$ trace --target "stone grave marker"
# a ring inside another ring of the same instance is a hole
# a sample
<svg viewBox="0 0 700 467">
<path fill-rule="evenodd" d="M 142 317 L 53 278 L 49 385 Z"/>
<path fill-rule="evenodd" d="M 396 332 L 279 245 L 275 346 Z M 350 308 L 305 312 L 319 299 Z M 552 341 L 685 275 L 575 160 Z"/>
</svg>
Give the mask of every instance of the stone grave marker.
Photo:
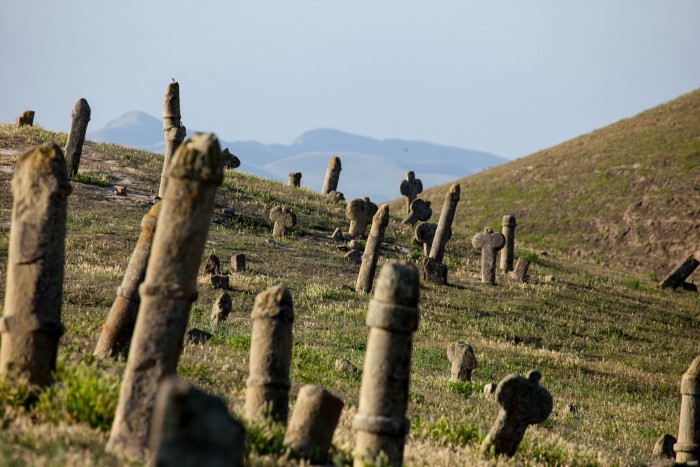
<svg viewBox="0 0 700 467">
<path fill-rule="evenodd" d="M 453 184 L 446 194 L 445 199 L 431 247 L 430 252 L 428 257 L 424 259 L 422 271 L 424 280 L 430 280 L 438 283 L 447 284 L 447 266 L 443 264 L 443 260 L 446 246 L 452 232 L 451 228 L 457 205 L 460 199 L 460 184 Z"/>
<path fill-rule="evenodd" d="M 20 157 L 14 170 L 11 185 L 13 197 L 7 263 L 4 314 L 0 319 L 1 346 L 0 355 L 0 372 L 8 382 L 24 381 L 31 387 L 42 387 L 50 385 L 53 381 L 59 339 L 64 329 L 61 320 L 61 311 L 63 291 L 67 197 L 71 191 L 66 165 L 61 149 L 53 143 L 44 143 L 26 152 Z"/>
<path fill-rule="evenodd" d="M 236 156 L 230 153 L 229 148 L 223 148 L 222 154 L 223 166 L 226 168 L 233 169 L 238 168 L 241 164 L 240 159 Z"/>
<path fill-rule="evenodd" d="M 488 227 L 483 232 L 476 234 L 472 240 L 472 244 L 476 249 L 481 251 L 481 270 L 482 282 L 495 285 L 496 263 L 496 252 L 504 247 L 506 240 L 502 233 L 494 233 L 492 229 Z"/>
<path fill-rule="evenodd" d="M 346 208 L 346 217 L 350 220 L 349 235 L 353 237 L 357 237 L 364 236 L 368 225 L 378 210 L 378 206 L 374 203 L 372 203 L 368 197 L 362 198 L 356 198 L 347 203 Z"/>
<path fill-rule="evenodd" d="M 481 453 L 486 454 L 493 452 L 496 456 L 504 454 L 511 458 L 515 453 L 529 425 L 541 423 L 549 417 L 553 407 L 553 400 L 551 394 L 543 387 L 539 385 L 541 373 L 534 370 L 527 373 L 527 378 L 514 374 L 505 377 L 498 385 L 496 392 L 496 399 L 500 407 L 498 417 L 481 445 Z"/>
<path fill-rule="evenodd" d="M 328 201 L 332 202 L 337 203 L 345 201 L 344 194 L 340 192 L 333 190 L 326 195 Z"/>
<path fill-rule="evenodd" d="M 478 365 L 473 348 L 470 344 L 461 341 L 450 343 L 447 349 L 447 355 L 451 365 L 451 374 L 450 381 L 455 382 L 460 381 L 471 382 L 471 372 L 478 367 Z"/>
<path fill-rule="evenodd" d="M 671 435 L 667 434 L 663 434 L 656 442 L 653 448 L 652 453 L 653 458 L 658 459 L 675 459 L 676 454 L 673 448 L 676 442 L 677 442 L 676 438 Z"/>
<path fill-rule="evenodd" d="M 335 156 L 331 156 L 328 165 L 327 170 L 321 192 L 322 195 L 328 195 L 337 190 L 338 183 L 341 170 L 342 170 L 340 157 Z"/>
<path fill-rule="evenodd" d="M 320 464 L 325 465 L 328 461 L 328 451 L 344 405 L 342 400 L 320 386 L 314 385 L 305 385 L 299 391 L 288 427 L 284 439 L 284 445 L 290 449 L 294 458 L 306 459 L 311 463 L 316 465 Z"/>
<path fill-rule="evenodd" d="M 376 286 L 374 296 L 369 305 L 366 323 L 370 328 L 367 344 L 358 409 L 353 426 L 356 433 L 356 442 L 353 454 L 356 466 L 375 462 L 380 455 L 385 455 L 390 466 L 402 465 L 405 438 L 411 425 L 405 415 L 407 410 L 412 346 L 412 333 L 417 329 L 419 318 L 418 304 L 419 296 L 419 273 L 415 266 L 406 262 L 390 262 L 382 268 Z"/>
<path fill-rule="evenodd" d="M 221 264 L 219 258 L 213 254 L 208 257 L 204 268 L 206 273 L 210 275 L 221 274 Z"/>
<path fill-rule="evenodd" d="M 505 239 L 505 245 L 500 254 L 500 268 L 505 272 L 509 272 L 513 270 L 514 254 L 514 240 L 515 236 L 516 220 L 513 215 L 504 215 L 502 222 L 502 233 Z"/>
<path fill-rule="evenodd" d="M 236 254 L 231 257 L 230 266 L 232 272 L 244 272 L 246 269 L 246 254 Z"/>
<path fill-rule="evenodd" d="M 414 238 L 418 243 L 422 244 L 424 257 L 428 257 L 437 228 L 437 224 L 431 223 L 422 223 L 417 226 L 415 230 L 415 234 Z"/>
<path fill-rule="evenodd" d="M 27 126 L 33 126 L 33 122 L 35 115 L 35 111 L 31 110 L 26 110 L 18 117 L 17 121 L 17 125 L 18 127 Z"/>
<path fill-rule="evenodd" d="M 676 462 L 683 462 L 700 461 L 700 356 L 697 356 L 682 377 L 680 386 L 681 400 L 681 406 L 679 427 L 677 443 L 672 447 L 676 453 Z"/>
<path fill-rule="evenodd" d="M 91 110 L 86 100 L 81 98 L 75 105 L 71 112 L 71 122 L 67 138 L 65 152 L 66 160 L 69 176 L 77 175 L 79 167 L 83 146 L 88 125 L 91 115 Z"/>
<path fill-rule="evenodd" d="M 379 208 L 372 221 L 372 225 L 368 239 L 362 257 L 362 261 L 356 284 L 356 291 L 362 293 L 368 293 L 371 291 L 378 261 L 385 232 L 389 222 L 389 206 L 385 204 Z"/>
<path fill-rule="evenodd" d="M 530 264 L 530 261 L 522 258 L 519 258 L 514 270 L 512 274 L 513 278 L 517 281 L 523 283 L 527 282 L 528 278 L 528 272 Z"/>
<path fill-rule="evenodd" d="M 119 400 L 107 447 L 108 451 L 115 452 L 131 457 L 142 457 L 146 449 L 157 389 L 160 382 L 175 374 L 185 335 L 191 304 L 197 298 L 197 278 L 214 207 L 216 190 L 223 180 L 223 168 L 219 143 L 215 135 L 197 133 L 183 143 L 174 155 L 168 169 L 168 183 L 162 203 L 144 282 L 139 288 L 141 301 L 121 388 Z"/>
<path fill-rule="evenodd" d="M 206 393 L 175 377 L 171 377 L 163 380 L 158 389 L 149 441 L 153 456 L 149 465 L 156 467 L 189 466 L 235 467 L 244 465 L 245 449 L 245 430 L 242 424 L 230 416 L 225 402 L 218 397 Z"/>
<path fill-rule="evenodd" d="M 168 85 L 164 99 L 163 110 L 163 129 L 165 140 L 165 148 L 162 173 L 158 194 L 158 198 L 164 198 L 167 182 L 167 177 L 171 160 L 176 150 L 182 143 L 186 135 L 186 127 L 181 123 L 180 106 L 179 83 L 174 81 Z"/>
<path fill-rule="evenodd" d="M 301 180 L 302 176 L 302 172 L 292 172 L 288 174 L 288 185 L 294 187 L 300 187 Z"/>
<path fill-rule="evenodd" d="M 294 316 L 292 294 L 285 288 L 276 285 L 257 295 L 252 315 L 253 324 L 250 351 L 250 369 L 246 392 L 245 407 L 245 416 L 250 422 L 261 421 L 268 418 L 277 423 L 287 424 L 290 382 L 289 376 L 293 338 L 292 331 Z"/>
<path fill-rule="evenodd" d="M 94 351 L 94 355 L 99 358 L 114 358 L 120 355 L 127 355 L 131 340 L 140 304 L 140 297 L 138 289 L 144 279 L 153 241 L 156 226 L 162 203 L 158 201 L 144 216 L 141 223 L 141 232 L 124 275 L 121 285 L 117 290 L 116 296 Z"/>
<path fill-rule="evenodd" d="M 406 175 L 406 179 L 401 181 L 399 185 L 399 191 L 402 196 L 406 197 L 406 209 L 408 214 L 410 214 L 411 208 L 410 210 L 412 202 L 417 199 L 417 195 L 423 191 L 423 187 L 421 179 L 416 179 L 415 176 L 414 171 L 409 171 Z"/>
<path fill-rule="evenodd" d="M 662 288 L 670 288 L 675 289 L 682 285 L 687 278 L 695 271 L 700 264 L 700 262 L 691 254 L 685 261 L 665 277 L 659 286 Z"/>
<path fill-rule="evenodd" d="M 296 225 L 297 221 L 296 215 L 286 207 L 276 206 L 270 212 L 270 220 L 274 222 L 273 233 L 273 238 L 278 238 L 285 237 L 290 230 Z"/>
<path fill-rule="evenodd" d="M 232 310 L 232 301 L 230 295 L 224 291 L 217 297 L 214 303 L 211 314 L 211 323 L 213 326 L 217 326 L 227 320 L 228 317 Z"/>
<path fill-rule="evenodd" d="M 430 219 L 432 215 L 431 202 L 420 199 L 415 199 L 411 204 L 409 208 L 407 217 L 403 219 L 402 223 L 413 226 L 416 222 L 420 221 L 424 222 Z"/>
</svg>

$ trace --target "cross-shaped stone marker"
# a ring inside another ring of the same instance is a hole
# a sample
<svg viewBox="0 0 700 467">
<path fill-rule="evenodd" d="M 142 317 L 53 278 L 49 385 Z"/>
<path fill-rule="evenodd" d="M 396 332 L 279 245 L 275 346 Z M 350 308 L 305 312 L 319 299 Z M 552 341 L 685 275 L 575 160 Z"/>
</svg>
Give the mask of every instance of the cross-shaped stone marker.
<svg viewBox="0 0 700 467">
<path fill-rule="evenodd" d="M 416 222 L 421 221 L 425 222 L 425 221 L 429 220 L 432 215 L 431 202 L 420 199 L 415 199 L 411 204 L 408 211 L 408 215 L 402 222 L 408 225 L 414 225 Z"/>
<path fill-rule="evenodd" d="M 296 215 L 290 210 L 285 207 L 275 206 L 270 212 L 270 220 L 274 221 L 273 237 L 277 238 L 286 236 L 289 230 L 295 226 L 297 222 Z"/>
<path fill-rule="evenodd" d="M 505 237 L 500 233 L 494 233 L 492 229 L 488 227 L 483 232 L 475 235 L 472 240 L 472 244 L 476 249 L 481 250 L 481 270 L 482 282 L 495 285 L 496 256 L 496 252 L 503 248 L 505 244 Z"/>
<path fill-rule="evenodd" d="M 410 213 L 411 204 L 423 190 L 422 180 L 416 179 L 413 171 L 408 171 L 406 177 L 406 179 L 401 181 L 399 187 L 400 194 L 406 197 L 406 205 L 407 213 L 411 214 Z"/>
<path fill-rule="evenodd" d="M 378 206 L 374 203 L 373 204 L 367 196 L 364 199 L 356 198 L 347 203 L 346 208 L 346 216 L 350 221 L 349 234 L 353 237 L 364 236 L 368 225 L 378 210 Z"/>
</svg>

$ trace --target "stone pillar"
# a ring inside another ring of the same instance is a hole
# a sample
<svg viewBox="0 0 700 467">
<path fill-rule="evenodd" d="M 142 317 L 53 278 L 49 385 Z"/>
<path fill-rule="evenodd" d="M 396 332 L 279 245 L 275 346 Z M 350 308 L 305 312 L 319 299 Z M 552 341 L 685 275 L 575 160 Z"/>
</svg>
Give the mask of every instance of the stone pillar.
<svg viewBox="0 0 700 467">
<path fill-rule="evenodd" d="M 66 143 L 65 154 L 69 176 L 75 175 L 78 173 L 81 155 L 87 129 L 91 114 L 91 110 L 86 100 L 82 97 L 75 105 L 71 112 L 71 123 Z"/>
<path fill-rule="evenodd" d="M 523 283 L 527 282 L 528 276 L 528 272 L 530 264 L 530 261 L 522 258 L 520 258 L 516 264 L 515 268 L 512 274 L 514 279 L 519 282 Z"/>
<path fill-rule="evenodd" d="M 422 180 L 416 179 L 413 171 L 408 171 L 405 180 L 400 181 L 399 188 L 400 194 L 406 197 L 406 207 L 407 213 L 410 213 L 410 208 L 411 204 L 423 190 Z"/>
<path fill-rule="evenodd" d="M 355 237 L 364 236 L 367 228 L 367 226 L 379 209 L 376 204 L 371 202 L 369 198 L 365 197 L 364 199 L 356 198 L 347 203 L 346 208 L 346 217 L 350 220 L 349 235 Z"/>
<path fill-rule="evenodd" d="M 154 467 L 177 466 L 243 466 L 245 454 L 245 430 L 242 424 L 231 417 L 224 401 L 218 397 L 206 393 L 175 377 L 171 377 L 162 382 L 158 390 L 149 442 L 153 455 L 149 464 Z"/>
<path fill-rule="evenodd" d="M 284 443 L 292 452 L 293 457 L 309 460 L 313 464 L 327 464 L 328 458 L 328 451 L 331 445 L 332 439 L 344 405 L 342 400 L 321 387 L 314 385 L 305 385 L 299 391 L 293 411 L 284 439 Z"/>
<path fill-rule="evenodd" d="M 661 282 L 660 287 L 663 288 L 670 288 L 675 289 L 682 285 L 687 278 L 691 275 L 700 264 L 698 260 L 694 258 L 694 255 L 690 255 L 684 262 L 675 269 Z"/>
<path fill-rule="evenodd" d="M 293 172 L 288 174 L 288 182 L 289 186 L 296 187 L 300 187 L 301 180 L 302 176 L 302 172 Z"/>
<path fill-rule="evenodd" d="M 17 121 L 17 125 L 18 127 L 27 126 L 33 126 L 33 122 L 35 115 L 35 111 L 30 110 L 26 110 L 18 117 Z"/>
<path fill-rule="evenodd" d="M 0 320 L 0 331 L 2 338 L 0 357 L 0 372 L 10 381 L 22 380 L 33 386 L 48 386 L 53 382 L 52 373 L 55 369 L 58 341 L 63 332 L 61 321 L 61 312 L 64 272 L 64 259 L 66 223 L 66 199 L 71 190 L 62 150 L 53 143 L 45 143 L 24 153 L 17 163 L 11 183 L 13 198 L 7 265 L 7 277 L 4 308 L 4 315 Z"/>
<path fill-rule="evenodd" d="M 487 227 L 483 232 L 476 235 L 472 238 L 472 243 L 475 248 L 481 251 L 481 270 L 482 282 L 495 285 L 496 261 L 496 252 L 504 247 L 506 240 L 502 233 L 494 233 L 492 229 Z"/>
<path fill-rule="evenodd" d="M 496 392 L 496 399 L 501 408 L 494 424 L 481 445 L 481 451 L 484 455 L 492 453 L 497 456 L 503 454 L 512 457 L 515 453 L 529 425 L 541 423 L 547 419 L 553 409 L 553 401 L 550 393 L 538 384 L 542 375 L 537 371 L 529 371 L 526 379 L 519 375 L 512 374 L 504 378 L 498 385 Z"/>
<path fill-rule="evenodd" d="M 197 277 L 214 207 L 216 190 L 223 180 L 223 169 L 218 139 L 212 134 L 198 133 L 189 138 L 178 148 L 168 169 L 168 185 L 163 199 L 144 282 L 139 289 L 141 301 L 120 393 L 119 401 L 107 446 L 107 450 L 133 457 L 142 457 L 145 451 L 158 385 L 165 378 L 175 374 L 187 326 L 191 304 L 197 297 Z"/>
<path fill-rule="evenodd" d="M 420 199 L 415 199 L 411 204 L 408 209 L 408 213 L 407 217 L 403 219 L 402 223 L 413 226 L 416 222 L 420 221 L 424 222 L 430 219 L 432 215 L 431 202 Z"/>
<path fill-rule="evenodd" d="M 274 222 L 273 231 L 273 237 L 278 238 L 285 237 L 289 231 L 296 225 L 297 221 L 296 215 L 286 207 L 276 206 L 270 210 L 270 220 Z"/>
<path fill-rule="evenodd" d="M 404 262 L 392 262 L 383 267 L 377 282 L 374 297 L 370 302 L 366 322 L 370 328 L 367 345 L 358 410 L 354 423 L 356 442 L 354 452 L 354 465 L 358 467 L 373 462 L 383 453 L 391 466 L 402 465 L 404 443 L 410 424 L 405 415 L 407 409 L 412 345 L 412 333 L 417 329 L 419 318 L 418 304 L 419 294 L 419 272 L 412 264 Z"/>
<path fill-rule="evenodd" d="M 500 268 L 505 272 L 513 271 L 514 253 L 514 242 L 516 223 L 516 218 L 512 215 L 504 215 L 502 223 L 502 234 L 505 238 L 505 245 L 500 254 Z"/>
<path fill-rule="evenodd" d="M 244 272 L 246 269 L 246 254 L 236 254 L 231 257 L 230 264 L 231 272 Z"/>
<path fill-rule="evenodd" d="M 450 381 L 454 382 L 461 381 L 471 381 L 471 372 L 478 367 L 478 364 L 473 349 L 471 345 L 462 341 L 450 343 L 447 349 L 447 355 L 451 365 L 451 374 Z"/>
<path fill-rule="evenodd" d="M 447 192 L 430 251 L 429 256 L 424 259 L 422 267 L 423 279 L 432 281 L 443 284 L 447 283 L 447 266 L 442 263 L 447 242 L 451 236 L 451 229 L 457 205 L 460 199 L 460 184 L 453 184 L 448 192 Z"/>
<path fill-rule="evenodd" d="M 124 275 L 121 286 L 117 290 L 116 297 L 101 333 L 94 351 L 94 355 L 99 358 L 105 358 L 116 357 L 121 354 L 127 355 L 140 303 L 140 298 L 138 288 L 144 279 L 149 258 L 157 221 L 162 203 L 157 202 L 143 218 L 141 224 L 141 232 Z"/>
<path fill-rule="evenodd" d="M 186 128 L 181 122 L 179 88 L 179 83 L 174 81 L 168 85 L 164 99 L 163 110 L 163 128 L 165 139 L 165 148 L 162 172 L 158 195 L 159 198 L 164 198 L 167 182 L 167 178 L 172 157 L 185 138 L 186 134 Z"/>
<path fill-rule="evenodd" d="M 294 316 L 292 294 L 285 288 L 276 285 L 257 295 L 251 317 L 253 322 L 250 350 L 250 371 L 247 383 L 245 406 L 245 417 L 252 422 L 259 422 L 268 418 L 277 423 L 287 424 L 290 382 L 289 376 L 293 338 L 292 331 Z"/>
<path fill-rule="evenodd" d="M 389 206 L 385 204 L 378 209 L 377 213 L 373 217 L 371 230 L 363 253 L 361 266 L 356 283 L 356 292 L 369 293 L 372 288 L 378 260 L 380 255 L 381 247 L 389 220 Z"/>
<path fill-rule="evenodd" d="M 697 356 L 693 361 L 688 369 L 682 377 L 680 390 L 681 394 L 681 405 L 679 429 L 677 442 L 674 446 L 677 462 L 688 462 L 700 460 L 700 356 Z"/>
<path fill-rule="evenodd" d="M 325 178 L 321 192 L 322 195 L 327 195 L 332 192 L 337 190 L 338 183 L 341 170 L 342 170 L 340 158 L 336 156 L 332 156 L 329 161 Z"/>
</svg>

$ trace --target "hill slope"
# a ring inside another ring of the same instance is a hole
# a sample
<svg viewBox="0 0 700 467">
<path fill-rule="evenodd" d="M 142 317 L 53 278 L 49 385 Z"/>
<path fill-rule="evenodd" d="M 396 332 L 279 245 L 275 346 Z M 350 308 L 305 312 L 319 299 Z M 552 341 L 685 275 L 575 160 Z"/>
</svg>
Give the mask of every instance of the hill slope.
<svg viewBox="0 0 700 467">
<path fill-rule="evenodd" d="M 495 288 L 479 282 L 479 258 L 474 256 L 467 235 L 456 235 L 447 248 L 446 261 L 450 269 L 450 285 L 420 284 L 420 327 L 414 335 L 408 415 L 412 425 L 405 451 L 406 465 L 477 465 L 480 443 L 499 411 L 494 399 L 482 395 L 483 384 L 536 368 L 544 374 L 541 382 L 554 396 L 554 412 L 544 424 L 529 428 L 512 465 L 629 465 L 649 458 L 652 445 L 661 433 L 677 433 L 680 377 L 697 353 L 698 295 L 657 289 L 646 277 L 582 260 L 568 260 L 553 253 L 543 258 L 516 242 L 518 255 L 526 255 L 533 261 L 530 284 L 517 284 L 499 271 Z M 219 291 L 212 289 L 202 267 L 199 279 L 199 297 L 192 307 L 190 325 L 214 334 L 206 345 L 184 345 L 177 375 L 225 399 L 233 414 L 243 413 L 251 328 L 250 314 L 256 294 L 273 285 L 282 284 L 293 293 L 295 310 L 294 339 L 291 368 L 292 402 L 302 384 L 320 384 L 341 397 L 346 405 L 333 440 L 337 464 L 349 461 L 354 439 L 352 424 L 357 407 L 368 332 L 365 322 L 369 297 L 352 291 L 359 266 L 345 261 L 330 233 L 338 226 L 348 227 L 341 204 L 330 204 L 319 194 L 228 170 L 217 195 L 217 205 L 234 208 L 235 216 L 213 215 L 205 255 L 217 254 L 225 267 L 233 253 L 246 253 L 248 271 L 230 276 L 233 311 L 227 323 L 213 329 L 208 318 Z M 60 339 L 57 384 L 41 395 L 39 404 L 28 414 L 18 403 L 17 392 L 0 383 L 0 465 L 124 465 L 119 459 L 103 452 L 125 362 L 100 362 L 91 355 L 139 233 L 141 217 L 148 209 L 148 195 L 157 190 L 161 167 L 159 155 L 122 147 L 88 142 L 81 163 L 82 183 L 74 181 L 68 208 L 65 275 L 62 317 L 67 332 Z M 16 158 L 31 145 L 51 139 L 65 145 L 65 135 L 0 124 L 0 296 L 4 296 L 11 204 L 10 180 Z M 450 383 L 446 346 L 460 338 L 473 345 L 479 365 L 470 383 Z M 420 260 L 420 248 L 411 243 L 412 230 L 396 221 L 401 217 L 394 211 L 380 260 Z M 258 430 L 249 441 L 251 465 L 265 464 L 282 454 L 280 430 Z M 269 209 L 281 203 L 296 212 L 299 222 L 288 238 L 272 242 Z M 336 370 L 335 359 L 344 358 L 360 370 L 360 375 Z M 115 197 L 112 184 L 128 185 L 128 197 Z"/>
<path fill-rule="evenodd" d="M 530 246 L 559 250 L 570 255 L 594 259 L 648 273 L 654 272 L 660 277 L 700 246 L 700 89 L 675 100 L 598 130 L 537 153 L 459 180 L 462 196 L 456 219 L 457 228 L 466 234 L 474 234 L 488 224 L 499 231 L 502 215 L 515 214 L 518 224 L 516 236 Z M 422 197 L 432 200 L 439 212 L 443 194 L 449 185 L 429 189 Z"/>
</svg>

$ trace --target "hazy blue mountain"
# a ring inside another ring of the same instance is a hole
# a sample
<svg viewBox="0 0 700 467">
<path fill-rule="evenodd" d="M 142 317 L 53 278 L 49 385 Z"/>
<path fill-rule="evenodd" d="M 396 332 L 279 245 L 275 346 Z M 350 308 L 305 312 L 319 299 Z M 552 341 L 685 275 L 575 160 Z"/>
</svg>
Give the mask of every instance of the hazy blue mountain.
<svg viewBox="0 0 700 467">
<path fill-rule="evenodd" d="M 226 147 L 241 160 L 241 170 L 265 177 L 286 181 L 288 172 L 302 172 L 302 185 L 320 192 L 329 156 L 336 155 L 341 158 L 343 168 L 338 189 L 346 195 L 346 199 L 368 196 L 376 203 L 399 197 L 398 186 L 407 171 L 414 170 L 426 188 L 451 181 L 508 161 L 504 158 L 484 152 L 434 144 L 429 142 L 392 139 L 379 140 L 331 129 L 315 129 L 304 133 L 288 145 L 278 144 L 264 144 L 254 141 L 221 142 L 222 148 Z M 105 127 L 88 133 L 88 139 L 117 143 L 162 153 L 164 146 L 161 120 L 142 112 L 134 111 L 108 123 Z"/>
</svg>

